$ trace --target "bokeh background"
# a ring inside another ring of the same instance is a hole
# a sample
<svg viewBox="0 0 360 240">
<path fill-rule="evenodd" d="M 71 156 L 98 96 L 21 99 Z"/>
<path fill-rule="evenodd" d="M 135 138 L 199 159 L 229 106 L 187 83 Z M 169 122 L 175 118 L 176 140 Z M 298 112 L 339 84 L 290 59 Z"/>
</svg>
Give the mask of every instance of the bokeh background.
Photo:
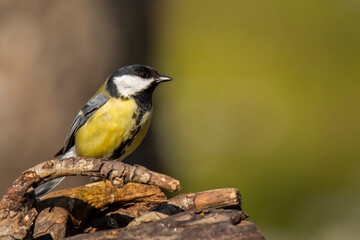
<svg viewBox="0 0 360 240">
<path fill-rule="evenodd" d="M 141 163 L 154 170 L 161 171 L 181 180 L 184 193 L 226 187 L 238 187 L 243 197 L 243 207 L 268 239 L 360 239 L 360 207 L 360 109 L 360 2 L 355 0 L 301 1 L 242 1 L 238 0 L 212 1 L 84 1 L 26 1 L 0 0 L 0 188 L 1 194 L 22 171 L 42 161 L 50 159 L 61 146 L 74 116 L 109 75 L 120 66 L 136 63 L 144 63 L 155 67 L 162 73 L 174 77 L 174 81 L 159 87 L 154 95 L 154 117 L 150 132 L 141 146 L 127 161 Z"/>
</svg>

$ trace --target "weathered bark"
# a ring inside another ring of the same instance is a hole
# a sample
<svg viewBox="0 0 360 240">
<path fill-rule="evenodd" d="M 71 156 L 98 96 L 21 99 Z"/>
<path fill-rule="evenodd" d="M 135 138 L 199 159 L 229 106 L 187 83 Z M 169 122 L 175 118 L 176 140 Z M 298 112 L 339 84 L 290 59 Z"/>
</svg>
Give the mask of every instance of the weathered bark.
<svg viewBox="0 0 360 240">
<path fill-rule="evenodd" d="M 241 204 L 241 197 L 237 189 L 229 188 L 213 190 L 196 193 L 181 194 L 167 201 L 165 195 L 155 186 L 133 183 L 128 183 L 122 188 L 114 188 L 109 181 L 90 184 L 85 186 L 51 193 L 42 198 L 36 207 L 39 213 L 35 223 L 33 237 L 38 238 L 48 235 L 55 239 L 63 238 L 67 235 L 74 235 L 84 229 L 85 232 L 93 232 L 99 230 L 139 225 L 146 222 L 156 221 L 184 211 L 196 210 L 213 207 L 219 208 L 228 207 L 240 208 Z M 111 209 L 117 209 L 112 212 Z"/>
<path fill-rule="evenodd" d="M 36 180 L 36 174 L 31 172 L 27 172 L 23 174 L 15 181 L 1 200 L 0 203 L 0 239 L 22 239 L 27 236 L 35 218 L 37 215 L 37 211 L 31 208 L 35 205 L 35 199 L 32 195 L 27 195 L 26 192 L 31 185 L 35 178 Z"/>
<path fill-rule="evenodd" d="M 34 230 L 33 237 L 38 238 L 48 235 L 55 239 L 63 238 L 67 235 L 73 235 L 79 232 L 91 218 L 91 215 L 98 215 L 102 208 L 108 208 L 115 204 L 128 207 L 141 203 L 144 207 L 143 212 L 160 203 L 166 201 L 166 196 L 161 192 L 159 188 L 155 186 L 136 183 L 130 183 L 126 184 L 121 188 L 114 187 L 110 181 L 102 181 L 71 189 L 53 192 L 41 198 L 41 201 L 35 206 L 39 214 L 36 219 Z M 115 226 L 115 222 L 111 218 L 107 218 L 104 224 L 107 228 Z M 121 219 L 117 219 L 118 222 L 123 222 L 126 226 L 132 218 L 128 216 L 124 215 Z M 93 223 L 101 226 L 101 221 L 97 221 Z M 95 228 L 96 226 L 90 226 L 84 228 Z"/>
<path fill-rule="evenodd" d="M 176 239 L 221 239 L 258 240 L 265 239 L 256 226 L 250 222 L 244 221 L 245 215 L 239 210 L 232 209 L 224 210 L 209 209 L 204 211 L 190 211 L 178 214 L 158 221 L 142 224 L 138 226 L 122 229 L 117 229 L 86 234 L 77 235 L 69 238 L 69 240 L 94 239 L 165 239 L 169 240 Z"/>
<path fill-rule="evenodd" d="M 171 215 L 185 211 L 192 210 L 198 210 L 210 208 L 215 208 L 232 207 L 236 208 L 241 209 L 241 196 L 238 190 L 234 188 L 226 188 L 222 189 L 211 190 L 197 193 L 192 193 L 182 194 L 168 200 L 168 201 L 158 205 L 139 217 L 133 220 L 128 226 L 135 226 L 147 222 L 159 220 L 167 217 Z"/>
</svg>

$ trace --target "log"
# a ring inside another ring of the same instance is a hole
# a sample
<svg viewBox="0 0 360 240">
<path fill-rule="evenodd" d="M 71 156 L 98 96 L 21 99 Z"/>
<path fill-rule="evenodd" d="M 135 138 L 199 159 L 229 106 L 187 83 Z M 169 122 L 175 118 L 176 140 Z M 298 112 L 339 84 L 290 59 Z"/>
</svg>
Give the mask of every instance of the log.
<svg viewBox="0 0 360 240">
<path fill-rule="evenodd" d="M 244 221 L 245 215 L 239 210 L 232 209 L 224 210 L 210 209 L 203 211 L 189 211 L 177 214 L 158 221 L 146 223 L 129 228 L 109 230 L 86 234 L 81 234 L 68 238 L 69 240 L 116 239 L 165 239 L 169 240 L 176 239 L 192 239 L 196 240 L 205 239 L 225 239 L 254 240 L 261 240 L 265 239 L 257 227 L 252 222 Z"/>
<path fill-rule="evenodd" d="M 192 193 L 182 194 L 167 201 L 165 196 L 158 188 L 154 186 L 135 183 L 128 183 L 122 188 L 116 188 L 108 181 L 104 182 L 99 182 L 80 187 L 54 192 L 49 194 L 42 198 L 36 206 L 39 215 L 36 220 L 34 230 L 33 237 L 38 238 L 50 236 L 54 239 L 60 239 L 66 237 L 66 235 L 74 235 L 80 232 L 93 232 L 106 229 L 135 226 L 147 222 L 159 220 L 183 211 L 196 210 L 213 207 L 221 208 L 226 207 L 241 208 L 241 197 L 237 189 L 229 188 L 212 190 L 196 193 Z M 104 211 L 100 210 L 105 207 Z M 118 209 L 113 211 L 110 209 Z"/>
</svg>

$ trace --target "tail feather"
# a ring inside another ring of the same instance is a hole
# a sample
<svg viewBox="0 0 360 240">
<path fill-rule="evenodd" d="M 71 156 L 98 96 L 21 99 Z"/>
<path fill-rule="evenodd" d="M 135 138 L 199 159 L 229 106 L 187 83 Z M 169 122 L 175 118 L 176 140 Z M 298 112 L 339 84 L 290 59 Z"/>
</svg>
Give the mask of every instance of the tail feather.
<svg viewBox="0 0 360 240">
<path fill-rule="evenodd" d="M 35 189 L 35 197 L 37 198 L 42 196 L 48 193 L 49 192 L 59 184 L 60 184 L 61 181 L 65 179 L 65 177 L 60 177 L 62 178 L 58 178 L 45 183 L 41 185 Z"/>
</svg>

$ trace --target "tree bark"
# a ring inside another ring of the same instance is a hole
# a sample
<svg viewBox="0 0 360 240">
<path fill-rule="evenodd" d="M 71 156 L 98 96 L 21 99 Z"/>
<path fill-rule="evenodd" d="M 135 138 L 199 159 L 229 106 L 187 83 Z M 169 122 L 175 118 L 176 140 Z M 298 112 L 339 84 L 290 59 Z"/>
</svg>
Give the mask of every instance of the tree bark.
<svg viewBox="0 0 360 240">
<path fill-rule="evenodd" d="M 204 211 L 189 211 L 177 214 L 168 218 L 153 222 L 143 224 L 138 226 L 122 229 L 117 229 L 87 234 L 82 234 L 68 238 L 69 240 L 96 239 L 165 239 L 169 240 L 182 239 L 219 239 L 260 240 L 265 239 L 256 226 L 250 222 L 244 221 L 245 217 L 243 213 L 239 210 L 232 209 L 224 210 L 211 209 Z"/>
</svg>

